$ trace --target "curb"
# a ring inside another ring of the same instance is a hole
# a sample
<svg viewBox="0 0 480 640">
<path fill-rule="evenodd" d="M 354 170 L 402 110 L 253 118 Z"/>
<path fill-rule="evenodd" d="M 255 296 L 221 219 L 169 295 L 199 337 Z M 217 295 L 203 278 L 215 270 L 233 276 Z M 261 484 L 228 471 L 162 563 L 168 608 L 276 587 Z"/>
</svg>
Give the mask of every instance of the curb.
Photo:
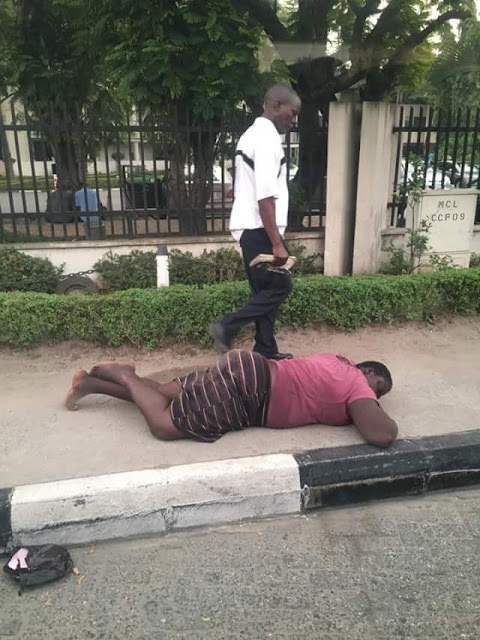
<svg viewBox="0 0 480 640">
<path fill-rule="evenodd" d="M 277 454 L 122 473 L 0 489 L 0 554 L 20 545 L 52 543 L 67 545 L 84 544 L 104 540 L 163 533 L 186 528 L 234 522 L 247 519 L 296 514 L 313 509 L 405 495 L 416 495 L 436 490 L 462 487 L 480 482 L 480 430 L 398 441 L 390 448 L 382 450 L 368 444 L 315 450 L 299 454 Z"/>
</svg>

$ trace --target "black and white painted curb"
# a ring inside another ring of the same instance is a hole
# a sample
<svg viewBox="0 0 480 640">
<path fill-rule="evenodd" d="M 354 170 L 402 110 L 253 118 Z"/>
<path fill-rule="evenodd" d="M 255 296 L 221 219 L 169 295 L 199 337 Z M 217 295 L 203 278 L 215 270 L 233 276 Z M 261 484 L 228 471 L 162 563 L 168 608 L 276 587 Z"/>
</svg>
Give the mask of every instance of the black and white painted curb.
<svg viewBox="0 0 480 640">
<path fill-rule="evenodd" d="M 167 532 L 179 529 L 240 521 L 246 519 L 294 514 L 321 507 L 343 505 L 369 500 L 464 486 L 480 482 L 480 430 L 399 441 L 386 451 L 367 444 L 316 450 L 294 455 L 278 454 L 227 460 L 61 481 L 0 490 L 0 552 L 5 552 L 18 545 L 52 543 L 67 545 Z"/>
</svg>

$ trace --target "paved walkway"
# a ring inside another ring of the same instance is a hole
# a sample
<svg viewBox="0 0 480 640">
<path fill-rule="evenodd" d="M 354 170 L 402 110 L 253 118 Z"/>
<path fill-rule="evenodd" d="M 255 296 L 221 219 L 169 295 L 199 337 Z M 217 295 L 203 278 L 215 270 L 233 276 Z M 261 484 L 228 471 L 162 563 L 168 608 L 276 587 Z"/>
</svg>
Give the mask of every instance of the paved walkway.
<svg viewBox="0 0 480 640">
<path fill-rule="evenodd" d="M 62 408 L 62 400 L 74 370 L 81 367 L 89 368 L 95 361 L 112 357 L 133 358 L 141 374 L 156 372 L 153 377 L 162 381 L 211 362 L 215 359 L 214 351 L 168 350 L 151 354 L 93 349 L 75 343 L 15 352 L 4 348 L 0 352 L 0 377 L 2 445 L 0 449 L 0 488 L 56 480 L 240 457 L 284 452 L 293 453 L 316 448 L 346 445 L 363 441 L 353 428 L 316 426 L 284 430 L 253 429 L 229 434 L 213 445 L 184 441 L 164 443 L 153 439 L 135 407 L 116 400 L 93 396 L 83 400 L 80 411 L 71 413 Z M 399 423 L 401 437 L 418 437 L 480 428 L 480 388 L 478 370 L 480 359 L 480 318 L 468 318 L 431 326 L 412 323 L 393 327 L 375 327 L 348 334 L 324 330 L 286 333 L 280 336 L 282 350 L 290 350 L 299 356 L 328 351 L 342 353 L 359 361 L 369 359 L 383 360 L 391 369 L 394 380 L 394 389 L 382 402 L 383 406 Z"/>
<path fill-rule="evenodd" d="M 313 515 L 231 525 L 199 531 L 174 533 L 167 537 L 101 544 L 70 550 L 78 575 L 17 595 L 18 586 L 6 576 L 0 576 L 0 637 L 12 640 L 84 640 L 88 638 L 114 640 L 314 640 L 479 640 L 480 558 L 478 548 L 480 489 L 389 501 L 345 509 L 324 510 Z"/>
</svg>

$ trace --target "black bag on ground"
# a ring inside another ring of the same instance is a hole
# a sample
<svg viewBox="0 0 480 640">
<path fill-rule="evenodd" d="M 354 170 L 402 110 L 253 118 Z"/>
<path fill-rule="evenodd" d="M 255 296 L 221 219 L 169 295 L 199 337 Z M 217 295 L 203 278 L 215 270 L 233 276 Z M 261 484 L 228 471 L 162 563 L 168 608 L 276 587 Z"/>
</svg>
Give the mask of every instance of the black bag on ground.
<svg viewBox="0 0 480 640">
<path fill-rule="evenodd" d="M 71 557 L 68 551 L 62 547 L 55 545 L 44 545 L 40 546 L 31 546 L 18 548 L 4 567 L 4 571 L 20 584 L 20 592 L 26 587 L 34 586 L 50 582 L 58 579 L 64 576 L 72 570 L 73 564 Z"/>
</svg>

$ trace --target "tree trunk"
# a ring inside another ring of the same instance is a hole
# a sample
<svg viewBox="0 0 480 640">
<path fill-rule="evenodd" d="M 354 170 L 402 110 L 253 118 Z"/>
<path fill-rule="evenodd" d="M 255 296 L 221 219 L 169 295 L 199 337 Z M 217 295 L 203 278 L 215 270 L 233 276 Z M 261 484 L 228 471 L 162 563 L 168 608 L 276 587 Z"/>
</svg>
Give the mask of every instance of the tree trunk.
<svg viewBox="0 0 480 640">
<path fill-rule="evenodd" d="M 166 157 L 169 167 L 166 178 L 168 208 L 178 212 L 179 230 L 182 235 L 193 236 L 206 235 L 206 208 L 212 194 L 213 168 L 216 152 L 216 143 L 218 134 L 216 124 L 212 122 L 200 124 L 192 123 L 192 118 L 187 105 L 179 101 L 168 115 L 173 125 L 171 143 L 166 145 Z M 185 166 L 189 163 L 194 163 L 193 176 L 189 168 L 185 172 Z"/>
<path fill-rule="evenodd" d="M 179 230 L 182 235 L 192 235 L 192 217 L 189 211 L 189 201 L 186 180 L 185 169 L 185 165 L 188 155 L 188 144 L 178 132 L 175 137 L 175 141 L 167 145 L 166 150 L 166 157 L 168 169 L 165 179 L 167 198 L 167 206 L 170 211 L 178 214 Z"/>
<path fill-rule="evenodd" d="M 335 95 L 329 92 L 329 87 L 333 85 L 335 62 L 332 58 L 322 58 L 295 65 L 291 68 L 295 72 L 297 90 L 302 100 L 302 108 L 299 118 L 299 169 L 295 179 L 297 197 L 293 201 L 289 211 L 289 230 L 299 230 L 303 228 L 302 221 L 310 206 L 316 209 L 321 205 L 325 196 L 327 161 L 327 131 L 326 126 L 328 122 L 329 102 L 336 100 Z M 321 125 L 321 115 L 325 124 Z"/>
<path fill-rule="evenodd" d="M 56 110 L 46 110 L 39 114 L 38 127 L 42 129 L 46 140 L 52 148 L 59 188 L 70 191 L 81 182 L 86 181 L 87 175 L 86 149 L 87 147 L 80 124 L 73 116 L 68 121 L 64 111 Z"/>
<path fill-rule="evenodd" d="M 398 78 L 403 69 L 402 65 L 388 65 L 383 69 L 376 69 L 369 71 L 366 75 L 366 82 L 361 91 L 361 97 L 363 101 L 382 101 L 395 90 Z"/>
<path fill-rule="evenodd" d="M 76 146 L 73 140 L 63 135 L 61 135 L 52 140 L 52 146 L 59 186 L 68 191 L 72 190 L 81 182 L 83 182 L 86 176 L 81 172 L 81 167 L 82 163 L 76 152 Z"/>
<path fill-rule="evenodd" d="M 167 152 L 169 168 L 167 180 L 168 207 L 178 212 L 180 234 L 192 236 L 206 235 L 206 208 L 212 194 L 213 168 L 215 157 L 215 150 L 216 132 L 210 129 L 208 131 L 190 129 L 188 139 L 177 131 L 175 143 L 167 147 Z M 185 173 L 185 165 L 189 160 L 190 154 L 191 150 L 194 169 L 193 176 Z"/>
<path fill-rule="evenodd" d="M 192 190 L 190 199 L 192 208 L 195 212 L 196 226 L 197 232 L 201 234 L 206 232 L 206 207 L 209 200 L 214 198 L 213 193 L 213 169 L 215 158 L 215 143 L 217 136 L 216 132 L 210 129 L 209 131 L 202 131 L 193 134 L 192 141 L 193 158 L 195 167 L 195 171 L 193 177 Z"/>
<path fill-rule="evenodd" d="M 0 104 L 0 147 L 2 151 L 3 163 L 4 163 L 6 176 L 11 179 L 14 177 L 14 164 L 13 159 L 10 153 L 8 138 L 3 126 L 4 124 L 3 114 L 1 108 L 1 101 Z"/>
</svg>

